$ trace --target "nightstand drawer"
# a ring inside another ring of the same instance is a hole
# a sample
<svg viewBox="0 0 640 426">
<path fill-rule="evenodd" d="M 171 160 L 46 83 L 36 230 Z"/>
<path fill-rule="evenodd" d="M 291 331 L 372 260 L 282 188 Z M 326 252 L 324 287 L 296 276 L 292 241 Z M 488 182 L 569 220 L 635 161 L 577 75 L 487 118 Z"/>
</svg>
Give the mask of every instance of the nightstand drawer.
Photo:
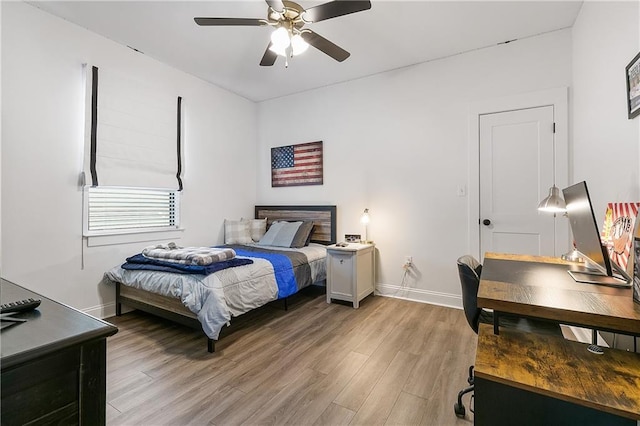
<svg viewBox="0 0 640 426">
<path fill-rule="evenodd" d="M 328 258 L 328 271 L 330 271 L 331 283 L 331 294 L 337 298 L 344 297 L 349 298 L 353 298 L 354 260 L 354 256 L 349 253 L 332 253 Z"/>
</svg>

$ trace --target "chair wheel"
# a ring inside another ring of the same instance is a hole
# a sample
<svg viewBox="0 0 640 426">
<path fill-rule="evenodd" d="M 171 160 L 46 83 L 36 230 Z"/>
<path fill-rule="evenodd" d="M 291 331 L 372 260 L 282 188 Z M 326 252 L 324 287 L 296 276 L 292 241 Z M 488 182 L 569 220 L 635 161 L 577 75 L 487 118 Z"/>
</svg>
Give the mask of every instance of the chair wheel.
<svg viewBox="0 0 640 426">
<path fill-rule="evenodd" d="M 457 402 L 455 403 L 454 404 L 454 411 L 457 417 L 462 418 L 466 417 L 465 416 L 466 411 L 464 405 L 458 404 Z"/>
</svg>

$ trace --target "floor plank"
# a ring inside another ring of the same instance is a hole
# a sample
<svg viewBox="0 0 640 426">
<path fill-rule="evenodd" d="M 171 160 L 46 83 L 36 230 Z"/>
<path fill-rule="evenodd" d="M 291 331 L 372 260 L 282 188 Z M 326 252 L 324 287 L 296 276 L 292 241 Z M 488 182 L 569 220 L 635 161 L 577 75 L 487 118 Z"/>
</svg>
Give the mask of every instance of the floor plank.
<svg viewBox="0 0 640 426">
<path fill-rule="evenodd" d="M 270 424 L 274 425 L 283 424 L 285 420 L 293 415 L 299 405 L 305 394 L 307 389 L 323 379 L 326 375 L 310 369 L 305 369 L 292 384 L 284 388 L 277 393 L 250 417 L 245 422 L 249 424 Z"/>
<path fill-rule="evenodd" d="M 323 380 L 316 383 L 305 390 L 304 396 L 296 410 L 290 418 L 286 419 L 286 423 L 295 425 L 310 424 L 314 423 L 322 414 L 345 385 L 360 368 L 367 358 L 366 356 L 356 352 L 350 352 Z"/>
<path fill-rule="evenodd" d="M 396 355 L 387 369 L 376 384 L 358 411 L 351 424 L 362 425 L 369 425 L 384 424 L 390 413 L 400 394 L 401 390 L 410 374 L 417 360 L 417 356 L 400 350 Z"/>
<path fill-rule="evenodd" d="M 427 400 L 404 392 L 401 392 L 389 416 L 385 422 L 385 425 L 420 425 L 423 419 L 423 417 L 427 415 L 426 404 Z"/>
<path fill-rule="evenodd" d="M 314 426 L 330 425 L 337 426 L 348 425 L 356 413 L 352 411 L 333 403 L 332 402 L 317 420 L 314 424 Z"/>
<path fill-rule="evenodd" d="M 461 310 L 376 296 L 367 297 L 356 311 L 349 304 L 327 303 L 324 295 L 298 295 L 290 303 L 287 312 L 279 304 L 272 304 L 233 321 L 233 325 L 216 344 L 216 353 L 206 353 L 206 340 L 200 332 L 136 311 L 108 319 L 119 328 L 119 332 L 107 340 L 107 425 L 169 425 L 304 424 L 327 425 L 365 424 L 411 425 L 415 424 L 468 425 L 473 421 L 468 409 L 467 419 L 457 419 L 452 411 L 457 392 L 465 386 L 468 366 L 473 362 L 477 337 L 468 326 Z"/>
</svg>

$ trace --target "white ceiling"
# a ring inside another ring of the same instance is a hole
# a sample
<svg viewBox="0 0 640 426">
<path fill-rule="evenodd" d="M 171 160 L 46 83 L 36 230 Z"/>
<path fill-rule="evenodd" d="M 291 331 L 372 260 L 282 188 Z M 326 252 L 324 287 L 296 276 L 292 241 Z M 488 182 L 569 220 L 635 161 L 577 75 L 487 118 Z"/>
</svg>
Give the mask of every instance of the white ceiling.
<svg viewBox="0 0 640 426">
<path fill-rule="evenodd" d="M 312 48 L 289 61 L 289 67 L 285 69 L 283 58 L 279 58 L 273 67 L 262 67 L 258 65 L 269 42 L 270 27 L 200 27 L 193 22 L 195 16 L 254 18 L 266 18 L 267 6 L 264 0 L 204 1 L 49 1 L 29 3 L 117 42 L 134 48 L 151 57 L 254 101 L 262 101 L 448 56 L 572 26 L 581 7 L 581 1 L 419 1 L 373 0 L 371 9 L 305 26 L 350 52 L 351 56 L 341 63 Z M 297 1 L 306 9 L 326 1 Z"/>
</svg>

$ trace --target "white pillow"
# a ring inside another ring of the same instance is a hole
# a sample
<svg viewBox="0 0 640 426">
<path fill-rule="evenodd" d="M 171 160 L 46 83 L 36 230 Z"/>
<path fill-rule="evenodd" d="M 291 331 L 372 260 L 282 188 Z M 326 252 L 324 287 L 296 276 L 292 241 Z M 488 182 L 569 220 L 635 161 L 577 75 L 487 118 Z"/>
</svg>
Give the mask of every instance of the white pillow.
<svg viewBox="0 0 640 426">
<path fill-rule="evenodd" d="M 250 229 L 250 225 L 248 221 L 240 220 L 229 220 L 225 219 L 224 223 L 225 235 L 225 244 L 249 244 L 254 242 L 251 236 Z"/>
<path fill-rule="evenodd" d="M 262 219 L 240 219 L 247 221 L 249 224 L 250 231 L 250 235 L 254 243 L 255 242 L 259 242 L 261 238 L 265 235 L 267 228 L 267 218 Z"/>
</svg>

